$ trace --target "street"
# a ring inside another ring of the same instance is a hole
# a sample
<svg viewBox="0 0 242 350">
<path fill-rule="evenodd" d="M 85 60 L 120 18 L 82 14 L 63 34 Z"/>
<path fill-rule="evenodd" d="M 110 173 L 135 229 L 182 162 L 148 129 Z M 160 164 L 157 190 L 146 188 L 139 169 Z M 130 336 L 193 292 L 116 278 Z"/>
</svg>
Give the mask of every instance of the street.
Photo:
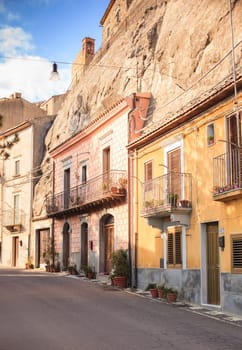
<svg viewBox="0 0 242 350">
<path fill-rule="evenodd" d="M 242 327 L 194 313 L 185 308 L 158 302 L 154 300 L 140 297 L 134 294 L 103 287 L 96 283 L 82 280 L 81 278 L 72 278 L 56 274 L 28 272 L 16 269 L 0 270 L 0 350 L 58 350 L 119 350 L 123 349 L 142 350 L 154 349 L 205 350 L 242 350 Z"/>
</svg>

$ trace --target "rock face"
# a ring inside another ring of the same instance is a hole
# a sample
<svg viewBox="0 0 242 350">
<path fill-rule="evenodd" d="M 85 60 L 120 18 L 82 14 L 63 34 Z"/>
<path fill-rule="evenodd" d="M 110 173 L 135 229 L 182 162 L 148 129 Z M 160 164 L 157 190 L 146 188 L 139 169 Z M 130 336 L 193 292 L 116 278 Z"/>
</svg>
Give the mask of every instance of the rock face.
<svg viewBox="0 0 242 350">
<path fill-rule="evenodd" d="M 230 0 L 202 0 L 198 1 L 176 0 L 133 0 L 128 10 L 127 18 L 121 22 L 114 36 L 107 42 L 102 44 L 102 48 L 96 53 L 91 63 L 83 72 L 82 79 L 69 92 L 63 106 L 46 138 L 47 153 L 43 165 L 43 172 L 51 171 L 48 151 L 76 133 L 121 97 L 126 96 L 137 91 L 150 91 L 153 97 L 146 125 L 153 125 L 157 120 L 161 120 L 171 113 L 175 112 L 187 105 L 190 101 L 200 97 L 204 92 L 217 85 L 227 76 L 231 74 L 233 69 L 231 50 L 232 46 L 230 6 Z M 242 0 L 231 0 L 234 43 L 235 47 L 234 54 L 236 66 L 240 68 L 242 59 L 241 55 L 242 25 L 241 17 L 242 9 Z M 43 214 L 43 200 L 46 195 L 51 192 L 51 178 L 43 176 L 35 189 L 34 215 L 38 216 Z"/>
</svg>

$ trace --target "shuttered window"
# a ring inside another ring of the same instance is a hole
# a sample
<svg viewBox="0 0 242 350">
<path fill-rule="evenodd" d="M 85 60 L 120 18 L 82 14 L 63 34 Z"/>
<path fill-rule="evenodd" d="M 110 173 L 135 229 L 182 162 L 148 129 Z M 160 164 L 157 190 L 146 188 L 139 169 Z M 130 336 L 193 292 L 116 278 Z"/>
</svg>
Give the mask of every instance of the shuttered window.
<svg viewBox="0 0 242 350">
<path fill-rule="evenodd" d="M 152 186 L 153 170 L 153 162 L 151 161 L 147 161 L 149 162 L 144 163 L 144 179 L 146 184 L 145 185 L 145 191 L 150 191 L 152 190 Z"/>
<path fill-rule="evenodd" d="M 238 235 L 232 235 L 231 238 L 232 256 L 232 272 L 236 272 L 241 273 L 242 271 L 242 234 Z"/>
<path fill-rule="evenodd" d="M 182 235 L 181 231 L 176 229 L 174 232 L 168 232 L 167 237 L 167 257 L 168 259 L 167 263 L 168 267 L 173 268 L 177 268 L 182 266 Z"/>
</svg>

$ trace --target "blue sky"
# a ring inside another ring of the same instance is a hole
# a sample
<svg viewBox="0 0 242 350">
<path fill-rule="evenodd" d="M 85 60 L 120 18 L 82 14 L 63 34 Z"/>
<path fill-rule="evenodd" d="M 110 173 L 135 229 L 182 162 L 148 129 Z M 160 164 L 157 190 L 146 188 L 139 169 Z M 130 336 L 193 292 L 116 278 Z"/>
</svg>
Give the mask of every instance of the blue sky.
<svg viewBox="0 0 242 350">
<path fill-rule="evenodd" d="M 34 102 L 49 98 L 51 96 L 60 93 L 65 92 L 70 84 L 70 76 L 71 64 L 58 65 L 61 77 L 60 81 L 54 82 L 49 80 L 50 73 L 53 61 L 66 62 L 72 63 L 81 48 L 82 39 L 87 36 L 94 38 L 96 40 L 95 45 L 96 50 L 100 49 L 102 30 L 99 23 L 108 5 L 110 0 L 0 0 L 0 98 L 4 97 L 8 97 L 14 92 L 21 92 L 24 98 L 30 101 Z"/>
</svg>

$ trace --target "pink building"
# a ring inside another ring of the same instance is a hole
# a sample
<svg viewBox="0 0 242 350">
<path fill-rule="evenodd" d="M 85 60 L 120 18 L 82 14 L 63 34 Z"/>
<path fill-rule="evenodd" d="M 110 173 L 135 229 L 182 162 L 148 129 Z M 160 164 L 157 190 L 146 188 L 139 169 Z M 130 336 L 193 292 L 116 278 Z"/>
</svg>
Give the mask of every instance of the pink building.
<svg viewBox="0 0 242 350">
<path fill-rule="evenodd" d="M 130 139 L 135 138 L 135 126 L 136 114 L 145 116 L 149 104 L 150 94 L 143 93 L 130 96 L 121 100 L 93 121 L 77 134 L 50 152 L 54 166 L 53 170 L 54 176 L 53 195 L 47 199 L 47 215 L 53 219 L 54 251 L 58 256 L 62 269 L 67 269 L 69 265 L 76 264 L 78 271 L 83 266 L 93 266 L 96 272 L 111 273 L 111 253 L 119 248 L 128 249 L 129 245 L 128 202 L 128 155 L 126 147 Z"/>
</svg>

